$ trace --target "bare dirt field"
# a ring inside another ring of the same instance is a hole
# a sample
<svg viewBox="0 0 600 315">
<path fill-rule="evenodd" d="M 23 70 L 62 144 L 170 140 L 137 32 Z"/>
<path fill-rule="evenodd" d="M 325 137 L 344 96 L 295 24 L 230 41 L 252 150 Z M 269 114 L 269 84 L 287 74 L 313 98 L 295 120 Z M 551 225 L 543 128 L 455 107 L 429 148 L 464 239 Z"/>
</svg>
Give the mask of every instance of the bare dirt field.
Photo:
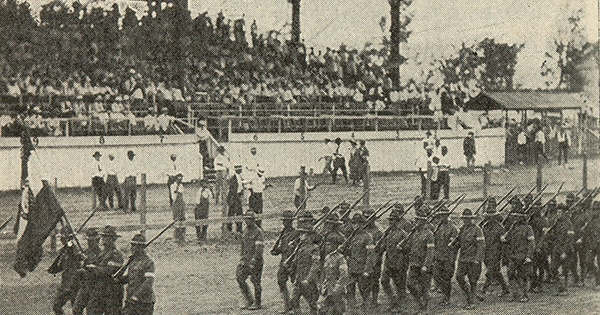
<svg viewBox="0 0 600 315">
<path fill-rule="evenodd" d="M 275 278 L 279 258 L 268 254 L 279 228 L 279 220 L 264 220 L 264 228 L 270 241 L 266 246 L 263 279 L 263 310 L 252 312 L 238 310 L 241 297 L 235 278 L 235 268 L 239 259 L 239 246 L 235 241 L 220 241 L 220 226 L 210 226 L 209 231 L 210 242 L 204 246 L 191 242 L 184 246 L 174 245 L 169 232 L 147 250 L 156 263 L 157 274 L 155 289 L 157 297 L 155 314 L 275 314 L 282 309 Z M 433 292 L 432 305 L 432 314 L 465 314 L 469 313 L 488 314 L 600 314 L 600 292 L 591 287 L 593 280 L 589 279 L 585 288 L 571 288 L 568 297 L 554 297 L 555 289 L 547 284 L 545 293 L 532 294 L 529 304 L 509 303 L 492 294 L 473 311 L 463 311 L 464 298 L 455 284 L 451 307 L 439 307 L 440 296 Z M 54 257 L 49 251 L 36 270 L 22 280 L 12 269 L 16 240 L 7 239 L 7 228 L 0 243 L 0 314 L 50 314 L 52 299 L 59 279 L 45 272 Z M 420 184 L 418 176 L 407 174 L 372 174 L 371 207 L 376 207 L 391 199 L 408 200 L 418 193 Z M 524 193 L 535 184 L 536 167 L 515 167 L 508 169 L 493 169 L 489 194 L 502 195 L 515 185 L 517 193 Z M 545 166 L 543 182 L 548 185 L 548 193 L 555 192 L 561 182 L 565 182 L 563 191 L 577 191 L 581 186 L 581 161 L 574 160 L 568 167 Z M 327 205 L 332 206 L 345 199 L 351 201 L 359 196 L 362 191 L 362 187 L 348 187 L 340 183 L 336 185 L 325 184 L 313 192 L 308 204 L 308 209 L 317 209 Z M 78 226 L 85 218 L 91 206 L 90 190 L 86 189 L 59 189 L 57 194 L 73 225 Z M 278 213 L 292 206 L 293 178 L 279 178 L 270 180 L 275 187 L 265 192 L 265 213 Z M 168 224 L 171 218 L 166 187 L 152 185 L 148 192 L 148 224 Z M 453 175 L 451 198 L 464 192 L 468 193 L 467 199 L 482 199 L 482 172 L 469 173 L 460 171 Z M 125 214 L 115 211 L 100 212 L 90 221 L 89 226 L 101 227 L 107 224 L 125 226 L 139 223 L 139 214 Z M 0 194 L 0 220 L 13 215 L 17 206 L 18 195 L 15 191 Z M 599 186 L 600 158 L 589 161 L 588 187 Z M 382 292 L 380 296 L 381 307 L 373 310 L 350 309 L 348 314 L 385 314 L 387 300 Z M 121 232 L 122 236 L 117 245 L 124 251 L 128 250 L 128 242 L 134 232 Z M 191 201 L 197 187 L 191 183 L 187 188 L 186 200 Z M 409 299 L 403 310 L 408 314 L 416 309 L 413 301 Z M 192 228 L 187 228 L 187 239 L 192 240 L 194 236 Z M 467 206 L 478 206 L 473 201 L 458 208 L 457 213 Z M 187 208 L 188 219 L 193 217 L 191 206 Z M 384 219 L 377 223 L 383 228 L 387 225 Z M 318 182 L 323 178 L 313 178 L 312 182 Z M 148 231 L 149 236 L 154 235 L 157 231 Z M 564 202 L 564 193 L 558 199 Z M 70 307 L 64 308 L 69 315 Z"/>
</svg>

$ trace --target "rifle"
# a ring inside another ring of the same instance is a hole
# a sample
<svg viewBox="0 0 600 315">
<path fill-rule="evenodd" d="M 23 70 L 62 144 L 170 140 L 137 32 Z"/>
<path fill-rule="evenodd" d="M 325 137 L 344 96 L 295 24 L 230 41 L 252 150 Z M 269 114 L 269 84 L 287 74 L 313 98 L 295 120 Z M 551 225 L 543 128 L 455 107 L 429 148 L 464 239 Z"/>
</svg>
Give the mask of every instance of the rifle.
<svg viewBox="0 0 600 315">
<path fill-rule="evenodd" d="M 82 253 L 83 253 L 83 251 L 79 242 L 75 235 L 80 233 L 84 228 L 89 221 L 94 215 L 98 209 L 99 207 L 94 208 L 91 213 L 76 231 L 75 231 L 73 236 L 76 241 L 79 248 Z M 60 253 L 55 259 L 51 265 L 52 266 L 56 264 L 57 264 L 61 257 Z M 65 215 L 65 222 L 66 220 L 68 225 L 68 222 Z M 83 259 L 85 260 L 85 255 L 83 255 Z M 61 253 L 63 252 L 62 250 Z"/>
<path fill-rule="evenodd" d="M 498 206 L 507 199 L 510 195 L 516 188 L 516 186 L 512 186 L 514 187 L 508 192 L 497 202 L 497 206 Z M 508 203 L 504 206 L 502 207 L 500 211 L 501 211 L 510 203 Z M 474 213 L 477 214 L 479 210 L 479 209 Z"/>
<path fill-rule="evenodd" d="M 1 225 L 0 226 L 0 231 L 2 231 L 9 223 L 12 219 L 12 217 L 10 217 Z"/>
<path fill-rule="evenodd" d="M 150 245 L 163 234 L 170 228 L 178 221 L 172 221 L 171 223 L 164 228 L 155 236 L 143 246 L 143 249 L 147 248 Z M 113 280 L 114 279 L 118 277 L 124 273 L 124 272 L 132 262 L 133 260 L 133 255 L 130 255 L 126 263 L 117 270 L 112 276 Z"/>
<path fill-rule="evenodd" d="M 416 224 L 411 230 L 409 234 L 401 241 L 395 247 L 399 248 L 403 247 L 404 243 L 416 232 L 418 226 Z M 453 212 L 466 196 L 466 193 L 461 194 L 461 195 L 447 205 L 457 204 L 450 210 L 450 214 Z M 444 205 L 443 203 L 442 203 L 429 214 L 427 218 L 427 223 L 430 223 L 439 211 Z"/>
<path fill-rule="evenodd" d="M 347 211 L 340 216 L 340 220 L 343 220 L 351 213 L 352 209 L 356 207 L 361 200 L 369 193 L 370 189 L 371 188 L 369 188 L 351 205 Z"/>
<path fill-rule="evenodd" d="M 309 197 L 310 196 L 306 195 L 302 202 L 296 209 L 295 214 L 294 212 L 294 217 L 296 217 L 301 209 L 303 208 L 307 201 Z"/>
<path fill-rule="evenodd" d="M 564 184 L 564 182 L 562 182 L 556 193 L 550 198 L 542 205 L 541 209 L 544 209 L 548 205 L 550 201 L 556 198 L 560 192 Z M 546 210 L 543 215 L 546 216 L 547 212 L 547 210 Z"/>
<path fill-rule="evenodd" d="M 531 203 L 524 211 L 527 215 L 528 214 L 530 209 L 534 206 L 535 202 L 541 198 L 543 193 L 548 186 L 548 184 L 547 184 L 540 190 L 533 199 Z M 510 216 L 511 213 L 515 213 L 513 209 L 511 209 L 511 210 L 501 223 L 504 225 Z M 512 229 L 514 226 L 514 222 L 513 222 L 507 231 L 503 236 L 503 238 L 507 238 L 506 237 Z"/>
<path fill-rule="evenodd" d="M 80 226 L 75 233 L 75 234 L 79 234 L 84 228 L 86 225 L 95 214 L 98 208 L 97 206 L 95 210 L 94 208 L 93 210 L 83 223 Z"/>
<path fill-rule="evenodd" d="M 391 231 L 393 224 L 389 224 L 391 225 L 384 231 L 383 235 L 378 241 L 375 246 L 376 250 L 377 251 L 382 245 L 384 241 Z M 402 219 L 407 212 L 414 206 L 415 202 L 413 201 L 414 202 L 410 204 L 406 211 L 403 212 L 398 219 Z"/>
<path fill-rule="evenodd" d="M 564 215 L 566 215 L 576 207 L 586 198 L 589 196 L 590 196 L 599 188 L 597 188 L 592 191 L 588 193 L 588 194 L 585 198 L 581 198 L 568 208 L 568 210 L 562 213 L 561 216 Z M 559 220 L 558 218 L 546 233 L 547 234 L 555 228 Z M 582 230 L 586 227 L 591 220 L 590 220 L 585 223 L 585 225 L 580 229 Z"/>
<path fill-rule="evenodd" d="M 510 206 L 510 202 L 507 202 L 502 208 L 498 210 L 498 212 L 502 212 L 509 204 Z M 536 187 L 535 185 L 524 195 L 528 195 L 533 192 L 533 189 L 534 191 Z"/>
<path fill-rule="evenodd" d="M 336 251 L 337 252 L 340 248 L 343 249 L 348 246 L 349 243 L 352 239 L 358 232 L 367 228 L 368 228 L 371 223 L 382 216 L 390 210 L 393 206 L 393 205 L 389 206 L 385 206 L 390 203 L 388 202 L 383 206 L 378 209 L 374 212 L 368 217 L 366 218 L 366 222 L 361 226 L 355 229 L 353 229 L 349 237 L 340 245 Z M 385 209 L 383 208 L 386 207 Z"/>
<path fill-rule="evenodd" d="M 516 186 L 514 186 L 511 190 L 504 195 L 497 204 L 498 205 L 506 199 L 516 188 Z M 483 227 L 486 223 L 487 220 L 485 218 L 479 223 L 479 227 Z M 478 214 L 479 211 L 484 204 L 487 203 L 487 199 L 477 210 L 474 215 Z"/>
</svg>

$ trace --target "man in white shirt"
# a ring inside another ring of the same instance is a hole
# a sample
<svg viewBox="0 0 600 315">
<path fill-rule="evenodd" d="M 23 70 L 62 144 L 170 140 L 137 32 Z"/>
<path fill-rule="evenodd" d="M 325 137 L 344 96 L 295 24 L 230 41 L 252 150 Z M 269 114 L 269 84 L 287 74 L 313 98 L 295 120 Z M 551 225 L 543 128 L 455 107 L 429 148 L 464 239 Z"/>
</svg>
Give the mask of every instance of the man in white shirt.
<svg viewBox="0 0 600 315">
<path fill-rule="evenodd" d="M 435 146 L 436 140 L 434 136 L 432 134 L 430 130 L 427 130 L 426 132 L 426 136 L 423 140 L 423 147 L 425 150 L 427 154 L 427 157 L 431 157 L 433 153 Z"/>
<path fill-rule="evenodd" d="M 228 173 L 231 166 L 230 158 L 225 155 L 225 147 L 219 146 L 217 149 L 217 154 L 213 161 L 214 169 L 216 173 L 215 192 L 215 202 L 219 203 L 223 200 L 224 196 L 223 196 L 225 189 L 225 181 L 229 178 Z"/>
<path fill-rule="evenodd" d="M 114 195 L 116 195 L 118 208 L 123 209 L 121 190 L 118 179 L 118 167 L 114 159 L 114 154 L 108 154 L 109 159 L 106 165 L 106 181 L 107 193 L 108 201 L 110 208 L 114 209 Z"/>
<path fill-rule="evenodd" d="M 159 131 L 163 133 L 168 133 L 171 122 L 173 118 L 169 115 L 168 114 L 168 110 L 165 106 L 162 110 L 161 114 L 157 117 L 157 122 L 159 127 Z"/>
<path fill-rule="evenodd" d="M 229 179 L 229 192 L 227 196 L 228 208 L 228 216 L 241 216 L 243 213 L 242 205 L 243 189 L 244 191 L 243 183 L 241 175 L 242 171 L 242 165 L 234 165 L 235 174 Z M 236 222 L 236 232 L 242 233 L 242 222 Z M 227 223 L 226 227 L 229 232 L 233 232 L 232 227 L 232 223 Z"/>
<path fill-rule="evenodd" d="M 436 185 L 436 190 L 434 194 L 434 199 L 438 199 L 440 190 L 443 185 L 444 199 L 449 199 L 450 177 L 449 172 L 450 166 L 447 154 L 448 154 L 448 150 L 447 146 L 441 146 L 441 155 L 435 155 L 439 158 L 438 167 L 438 185 Z"/>
<path fill-rule="evenodd" d="M 546 159 L 547 160 L 549 160 L 545 154 L 545 150 L 546 138 L 543 126 L 539 126 L 539 127 L 535 135 L 535 159 L 537 164 L 540 155 Z"/>
<path fill-rule="evenodd" d="M 257 151 L 256 147 L 252 147 L 250 150 L 250 155 L 247 160 L 246 163 L 246 170 L 248 170 L 250 174 L 252 174 L 256 173 L 258 169 L 262 167 L 259 157 L 257 155 Z"/>
<path fill-rule="evenodd" d="M 518 153 L 519 157 L 519 164 L 523 166 L 525 159 L 526 161 L 527 143 L 527 128 L 523 127 L 520 132 L 517 136 Z"/>
<path fill-rule="evenodd" d="M 137 169 L 137 161 L 134 161 L 135 154 L 131 149 L 127 153 L 127 159 L 123 168 L 124 177 L 123 188 L 123 207 L 125 212 L 129 211 L 134 212 L 136 211 L 136 207 L 135 203 L 137 195 L 137 174 L 139 173 Z"/>
<path fill-rule="evenodd" d="M 106 171 L 103 164 L 100 160 L 101 156 L 100 152 L 97 151 L 92 155 L 94 159 L 93 163 L 92 178 L 92 186 L 96 195 L 97 195 L 99 203 L 99 207 L 104 210 L 108 209 L 106 204 L 107 196 L 106 190 L 107 192 L 106 182 L 105 184 L 104 178 Z"/>
<path fill-rule="evenodd" d="M 317 184 L 313 185 L 315 186 L 310 186 L 306 177 L 307 173 L 304 173 L 305 180 L 304 183 L 304 188 L 302 188 L 301 180 L 301 177 L 299 177 L 295 180 L 294 185 L 294 206 L 295 206 L 297 210 L 302 204 L 302 209 L 303 208 L 305 208 L 305 203 L 303 206 L 302 203 L 304 201 L 301 199 L 302 193 L 302 189 L 304 190 L 304 197 L 305 199 L 308 193 L 308 192 L 313 190 L 319 185 Z"/>
<path fill-rule="evenodd" d="M 249 210 L 257 214 L 263 214 L 263 192 L 266 188 L 270 187 L 270 184 L 265 184 L 264 169 L 258 168 L 256 175 L 251 180 L 246 182 L 246 184 L 250 192 L 249 203 Z M 256 223 L 261 228 L 261 220 L 257 220 Z"/>
<path fill-rule="evenodd" d="M 178 167 L 177 159 L 177 155 L 175 154 L 171 154 L 170 157 L 170 163 L 168 163 L 168 165 L 167 169 L 164 174 L 167 178 L 167 187 L 169 190 L 169 204 L 172 205 L 173 203 L 173 196 L 170 189 L 171 185 L 175 182 L 176 178 L 176 175 L 180 173 L 180 169 Z"/>
<path fill-rule="evenodd" d="M 562 163 L 563 156 L 564 158 L 564 166 L 566 166 L 569 147 L 571 146 L 571 138 L 569 130 L 565 130 L 562 125 L 559 125 L 556 132 L 556 137 L 558 145 L 558 165 L 560 166 Z"/>
</svg>

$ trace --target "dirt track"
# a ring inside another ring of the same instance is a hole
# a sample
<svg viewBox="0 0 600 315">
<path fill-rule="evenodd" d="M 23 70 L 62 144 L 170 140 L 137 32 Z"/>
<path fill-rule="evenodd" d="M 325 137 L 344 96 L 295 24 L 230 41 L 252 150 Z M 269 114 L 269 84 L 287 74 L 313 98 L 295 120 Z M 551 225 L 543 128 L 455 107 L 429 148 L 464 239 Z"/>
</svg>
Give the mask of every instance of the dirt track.
<svg viewBox="0 0 600 315">
<path fill-rule="evenodd" d="M 265 309 L 257 312 L 239 311 L 237 306 L 241 298 L 235 280 L 235 269 L 239 258 L 237 245 L 213 241 L 207 246 L 192 244 L 182 247 L 173 244 L 168 235 L 149 248 L 149 254 L 156 261 L 157 275 L 155 287 L 157 297 L 156 314 L 276 314 L 281 306 L 275 278 L 279 258 L 270 256 L 268 252 L 272 244 L 267 244 L 263 277 L 263 298 Z M 58 279 L 44 272 L 54 257 L 47 255 L 38 268 L 24 279 L 20 279 L 11 267 L 14 251 L 14 240 L 2 240 L 0 244 L 0 314 L 51 314 L 51 302 Z M 462 311 L 464 301 L 454 285 L 453 306 L 442 308 L 435 306 L 431 309 L 437 314 L 497 314 L 501 312 L 511 314 L 600 314 L 600 293 L 590 288 L 572 288 L 569 297 L 555 297 L 552 288 L 546 293 L 532 295 L 532 301 L 527 304 L 513 304 L 502 301 L 492 295 L 474 311 Z M 408 199 L 414 195 L 419 186 L 418 178 L 411 175 L 389 174 L 374 175 L 371 204 L 376 206 L 391 198 Z M 517 191 L 523 193 L 535 183 L 535 168 L 519 167 L 512 169 L 494 170 L 490 194 L 501 195 L 517 184 Z M 59 198 L 74 225 L 83 221 L 90 203 L 89 191 L 76 189 L 58 190 Z M 345 197 L 350 200 L 361 193 L 362 188 L 350 188 L 340 185 L 325 185 L 315 191 L 309 202 L 309 208 L 316 208 L 337 203 Z M 572 170 L 554 167 L 546 168 L 543 181 L 549 185 L 548 190 L 553 191 L 565 180 L 565 191 L 577 190 L 581 182 L 581 164 L 576 161 L 571 166 Z M 265 212 L 281 211 L 291 204 L 290 195 L 292 179 L 274 179 L 273 183 L 276 187 L 265 194 Z M 169 222 L 170 214 L 165 208 L 167 193 L 165 187 L 152 187 L 149 192 L 149 222 Z M 472 197 L 481 197 L 481 173 L 468 174 L 462 173 L 452 177 L 453 196 L 466 191 Z M 90 222 L 91 226 L 134 223 L 139 219 L 136 215 L 113 212 L 104 212 Z M 0 216 L 5 217 L 13 213 L 17 198 L 16 193 L 6 193 L 0 196 Z M 599 185 L 598 173 L 600 162 L 597 158 L 588 165 L 590 172 L 589 186 Z M 376 310 L 363 311 L 351 310 L 350 314 L 384 314 L 386 299 L 382 292 L 379 299 L 383 306 Z M 278 220 L 265 221 L 265 229 L 273 240 L 274 233 L 279 227 Z M 119 245 L 125 251 L 132 233 L 124 233 Z M 209 236 L 214 239 L 220 235 L 219 227 L 211 227 Z M 416 308 L 410 299 L 404 309 L 409 312 Z M 433 294 L 432 305 L 439 302 L 440 296 Z M 188 239 L 193 236 L 193 230 L 188 227 Z"/>
</svg>

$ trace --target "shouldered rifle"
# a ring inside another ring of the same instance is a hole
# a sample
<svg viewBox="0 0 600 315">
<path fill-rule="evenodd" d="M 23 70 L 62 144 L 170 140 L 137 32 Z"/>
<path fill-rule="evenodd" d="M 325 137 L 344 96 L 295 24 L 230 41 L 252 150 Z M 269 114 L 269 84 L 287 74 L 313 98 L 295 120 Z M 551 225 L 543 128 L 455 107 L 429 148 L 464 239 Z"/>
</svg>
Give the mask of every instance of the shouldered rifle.
<svg viewBox="0 0 600 315">
<path fill-rule="evenodd" d="M 583 200 L 589 196 L 593 196 L 592 195 L 597 188 L 593 191 L 591 191 L 584 197 L 583 197 L 575 202 L 574 204 L 569 207 L 567 211 L 566 211 L 561 214 L 561 218 L 564 215 L 569 215 L 572 210 L 573 210 L 583 202 Z M 547 234 L 551 231 L 556 227 L 559 220 L 558 218 L 546 233 Z M 581 230 L 583 230 L 588 224 L 591 220 L 588 220 L 584 225 Z"/>
<path fill-rule="evenodd" d="M 353 229 L 350 235 L 336 250 L 336 253 L 340 248 L 343 249 L 347 247 L 349 243 L 358 232 L 364 230 L 369 227 L 370 224 L 374 221 L 382 216 L 390 210 L 393 206 L 393 205 L 385 207 L 390 203 L 388 202 L 385 204 L 370 215 L 366 218 L 366 222 L 361 226 L 355 229 Z M 386 207 L 385 209 L 383 208 Z"/>
<path fill-rule="evenodd" d="M 583 191 L 584 193 L 585 188 L 583 186 L 575 195 L 575 197 L 579 196 Z"/>
<path fill-rule="evenodd" d="M 508 192 L 497 202 L 497 206 L 498 206 L 507 199 L 510 195 L 516 188 L 516 186 L 512 186 L 514 187 Z M 490 199 L 488 198 L 475 212 L 475 214 L 479 214 L 478 213 L 487 202 Z M 508 205 L 510 203 L 507 203 L 502 209 Z"/>
<path fill-rule="evenodd" d="M 98 208 L 97 206 L 95 209 L 93 209 L 89 216 L 86 219 L 80 226 L 75 233 L 78 234 L 82 231 L 90 220 L 95 214 Z"/>
<path fill-rule="evenodd" d="M 10 217 L 1 225 L 0 226 L 0 231 L 1 231 L 9 224 L 12 219 L 12 217 Z"/>
<path fill-rule="evenodd" d="M 530 194 L 535 190 L 536 186 L 535 184 L 525 195 L 526 196 Z M 502 208 L 498 210 L 498 212 L 502 212 L 509 204 L 510 206 L 510 202 L 507 202 Z"/>
<path fill-rule="evenodd" d="M 343 220 L 348 217 L 351 212 L 366 195 L 370 192 L 370 188 L 369 188 L 349 207 L 349 209 L 340 216 L 340 220 Z"/>
<path fill-rule="evenodd" d="M 564 182 L 562 182 L 555 194 L 544 203 L 541 208 L 542 209 L 546 208 L 550 201 L 556 198 L 562 189 Z M 543 215 L 545 216 L 547 214 L 547 210 L 545 210 Z"/>
<path fill-rule="evenodd" d="M 393 224 L 389 224 L 391 225 L 385 230 L 383 235 L 380 239 L 376 244 L 375 246 L 376 250 L 382 248 L 380 247 L 384 244 L 383 243 L 391 231 Z M 413 201 L 407 208 L 399 217 L 398 220 L 403 218 L 408 211 L 414 206 L 415 202 Z"/>
<path fill-rule="evenodd" d="M 543 193 L 548 186 L 548 184 L 547 184 L 540 190 L 532 200 L 532 202 L 525 208 L 524 213 L 528 215 L 530 210 L 539 199 L 541 199 Z M 514 221 L 510 226 L 506 233 L 502 236 L 502 238 L 506 238 L 506 237 L 512 229 L 514 226 Z M 507 215 L 502 222 L 504 225 L 510 216 L 514 211 L 512 208 L 511 210 Z"/>
<path fill-rule="evenodd" d="M 452 205 L 454 206 L 450 209 L 450 213 L 454 212 L 454 211 L 466 197 L 466 195 L 468 194 L 464 193 L 448 205 L 448 207 Z M 442 205 L 441 204 L 438 208 L 438 210 L 441 209 Z"/>
<path fill-rule="evenodd" d="M 174 225 L 174 224 L 179 221 L 172 221 L 171 223 L 164 228 L 155 236 L 150 240 L 144 244 L 143 249 L 147 248 L 150 245 L 163 234 Z M 132 262 L 133 260 L 133 255 L 130 255 L 126 263 L 117 270 L 112 276 L 113 279 L 118 277 L 121 276 Z"/>
<path fill-rule="evenodd" d="M 294 212 L 294 217 L 296 217 L 302 208 L 303 208 L 307 201 L 309 197 L 307 194 L 301 203 L 296 209 L 295 214 Z"/>
<path fill-rule="evenodd" d="M 84 228 L 86 225 L 94 215 L 99 207 L 95 207 L 97 208 L 93 209 L 89 216 L 86 219 L 74 233 L 73 237 L 76 241 L 76 243 L 78 246 L 82 256 L 82 260 L 86 259 L 85 255 L 83 255 L 83 251 L 75 235 L 80 233 Z M 57 264 L 61 257 L 60 253 L 55 259 L 51 265 L 51 266 Z M 68 222 L 65 215 L 65 220 L 68 225 Z M 2 228 L 0 228 L 1 232 Z"/>
</svg>

